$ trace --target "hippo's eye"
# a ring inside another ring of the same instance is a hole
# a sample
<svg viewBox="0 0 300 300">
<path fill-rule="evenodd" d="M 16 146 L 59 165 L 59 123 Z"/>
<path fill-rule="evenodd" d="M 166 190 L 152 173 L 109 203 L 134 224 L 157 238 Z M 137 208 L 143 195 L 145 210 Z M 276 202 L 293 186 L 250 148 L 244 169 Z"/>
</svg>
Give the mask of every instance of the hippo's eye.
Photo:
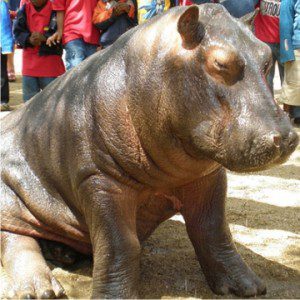
<svg viewBox="0 0 300 300">
<path fill-rule="evenodd" d="M 217 82 L 229 86 L 233 85 L 244 78 L 244 71 L 245 65 L 244 61 L 236 49 L 232 46 L 213 46 L 208 48 L 205 54 L 206 58 L 205 65 L 207 73 Z"/>
<path fill-rule="evenodd" d="M 215 59 L 214 62 L 215 66 L 221 70 L 225 70 L 229 68 L 223 63 L 222 63 Z"/>
</svg>

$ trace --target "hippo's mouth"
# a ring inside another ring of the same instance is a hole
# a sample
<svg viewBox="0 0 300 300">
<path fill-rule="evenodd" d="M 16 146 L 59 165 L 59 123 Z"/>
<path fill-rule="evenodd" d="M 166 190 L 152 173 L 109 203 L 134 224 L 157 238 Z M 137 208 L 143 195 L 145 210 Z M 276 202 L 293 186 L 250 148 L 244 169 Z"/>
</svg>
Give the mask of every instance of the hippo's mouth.
<svg viewBox="0 0 300 300">
<path fill-rule="evenodd" d="M 223 165 L 226 168 L 231 171 L 238 173 L 246 173 L 257 172 L 267 170 L 271 168 L 281 164 L 287 161 L 289 157 L 289 155 L 287 158 L 273 161 L 267 164 L 257 166 L 241 167 L 243 168 L 235 167 L 230 167 Z"/>
<path fill-rule="evenodd" d="M 216 160 L 229 170 L 242 173 L 245 172 L 254 172 L 266 170 L 281 164 L 285 163 L 289 158 L 296 148 L 299 142 L 299 138 L 297 134 L 293 134 L 293 137 L 284 141 L 279 145 L 277 147 L 265 149 L 263 147 L 260 149 L 255 149 L 255 151 L 251 148 L 243 153 L 241 153 L 235 157 L 231 157 L 230 160 L 226 161 L 222 163 L 216 155 Z"/>
<path fill-rule="evenodd" d="M 205 157 L 214 161 L 231 171 L 243 173 L 246 172 L 253 172 L 262 171 L 283 163 L 287 161 L 298 145 L 299 139 L 298 135 L 293 131 L 291 131 L 287 138 L 280 140 L 280 143 L 271 145 L 263 139 L 258 142 L 253 141 L 242 147 L 239 147 L 239 142 L 232 143 L 228 148 L 228 142 L 227 140 L 227 148 L 224 141 L 218 143 L 212 138 L 208 140 L 207 135 L 205 139 L 194 136 L 194 145 L 197 150 L 195 151 L 188 151 L 191 156 L 203 159 Z"/>
</svg>

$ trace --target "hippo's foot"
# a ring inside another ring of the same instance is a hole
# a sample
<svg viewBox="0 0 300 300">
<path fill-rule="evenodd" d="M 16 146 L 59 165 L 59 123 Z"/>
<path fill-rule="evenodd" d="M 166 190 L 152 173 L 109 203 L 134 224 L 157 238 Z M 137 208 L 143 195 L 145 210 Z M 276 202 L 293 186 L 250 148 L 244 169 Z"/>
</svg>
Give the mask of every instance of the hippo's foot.
<svg viewBox="0 0 300 300">
<path fill-rule="evenodd" d="M 242 259 L 238 253 L 228 253 L 225 252 L 220 255 L 218 255 L 214 261 L 210 257 L 206 262 L 202 264 L 202 267 L 206 277 L 206 279 L 213 292 L 220 295 L 225 295 L 231 293 L 233 293 L 241 297 L 247 297 L 263 295 L 266 293 L 266 286 L 256 274 L 244 263 Z"/>
<path fill-rule="evenodd" d="M 1 298 L 18 298 L 27 299 L 38 298 L 43 299 L 56 298 L 60 298 L 64 296 L 64 290 L 58 281 L 53 276 L 43 257 L 39 246 L 36 240 L 33 238 L 26 236 L 19 235 L 8 232 L 1 232 L 1 244 L 2 250 L 1 257 L 1 261 L 4 271 L 1 275 L 1 287 L 4 287 L 1 292 Z"/>
</svg>

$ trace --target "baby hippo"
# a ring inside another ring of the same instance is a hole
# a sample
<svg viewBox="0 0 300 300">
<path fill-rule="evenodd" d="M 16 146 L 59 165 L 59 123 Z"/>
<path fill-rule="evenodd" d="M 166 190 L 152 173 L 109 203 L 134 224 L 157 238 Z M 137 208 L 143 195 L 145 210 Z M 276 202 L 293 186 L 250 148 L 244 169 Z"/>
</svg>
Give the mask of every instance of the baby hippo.
<svg viewBox="0 0 300 300">
<path fill-rule="evenodd" d="M 177 213 L 181 213 L 185 221 L 187 231 L 209 286 L 217 294 L 233 293 L 242 297 L 259 296 L 266 292 L 266 286 L 243 261 L 233 242 L 225 216 L 226 180 L 226 169 L 242 172 L 262 170 L 285 162 L 298 145 L 298 136 L 293 130 L 288 118 L 275 102 L 266 82 L 266 75 L 272 62 L 270 48 L 257 39 L 241 21 L 232 17 L 221 5 L 208 4 L 200 6 L 177 7 L 125 33 L 111 46 L 87 59 L 81 64 L 56 80 L 22 107 L 2 119 L 1 134 L 1 262 L 6 275 L 2 291 L 2 297 L 37 298 L 62 297 L 63 289 L 51 272 L 45 261 L 38 243 L 41 238 L 65 244 L 79 252 L 93 255 L 93 273 L 92 298 L 137 298 L 141 244 L 161 223 Z"/>
</svg>

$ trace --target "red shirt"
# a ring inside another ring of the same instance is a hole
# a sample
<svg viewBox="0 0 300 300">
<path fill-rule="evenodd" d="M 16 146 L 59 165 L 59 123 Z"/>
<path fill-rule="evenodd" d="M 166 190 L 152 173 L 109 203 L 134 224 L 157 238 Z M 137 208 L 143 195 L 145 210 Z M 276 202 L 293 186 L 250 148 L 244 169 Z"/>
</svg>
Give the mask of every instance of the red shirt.
<svg viewBox="0 0 300 300">
<path fill-rule="evenodd" d="M 41 56 L 38 55 L 39 49 L 38 45 L 33 48 L 30 47 L 23 49 L 23 59 L 22 74 L 26 76 L 39 77 L 57 77 L 61 75 L 65 72 L 64 64 L 61 57 L 57 55 L 53 55 Z M 49 26 L 50 19 L 51 13 L 53 9 L 52 4 L 49 0 L 41 11 L 37 11 L 30 1 L 23 1 L 26 5 L 26 11 L 27 25 L 30 32 L 37 32 L 44 33 L 44 28 Z"/>
<path fill-rule="evenodd" d="M 81 38 L 87 43 L 98 45 L 100 36 L 99 31 L 92 23 L 93 11 L 97 4 L 97 0 L 54 0 L 55 6 L 55 10 L 65 11 L 64 23 L 63 38 L 63 45 L 75 39 Z"/>
<path fill-rule="evenodd" d="M 264 42 L 271 43 L 280 43 L 279 30 L 279 26 L 280 4 L 281 4 L 280 0 L 260 0 L 258 6 L 260 10 L 254 21 L 255 30 L 255 34 L 257 38 Z"/>
</svg>

